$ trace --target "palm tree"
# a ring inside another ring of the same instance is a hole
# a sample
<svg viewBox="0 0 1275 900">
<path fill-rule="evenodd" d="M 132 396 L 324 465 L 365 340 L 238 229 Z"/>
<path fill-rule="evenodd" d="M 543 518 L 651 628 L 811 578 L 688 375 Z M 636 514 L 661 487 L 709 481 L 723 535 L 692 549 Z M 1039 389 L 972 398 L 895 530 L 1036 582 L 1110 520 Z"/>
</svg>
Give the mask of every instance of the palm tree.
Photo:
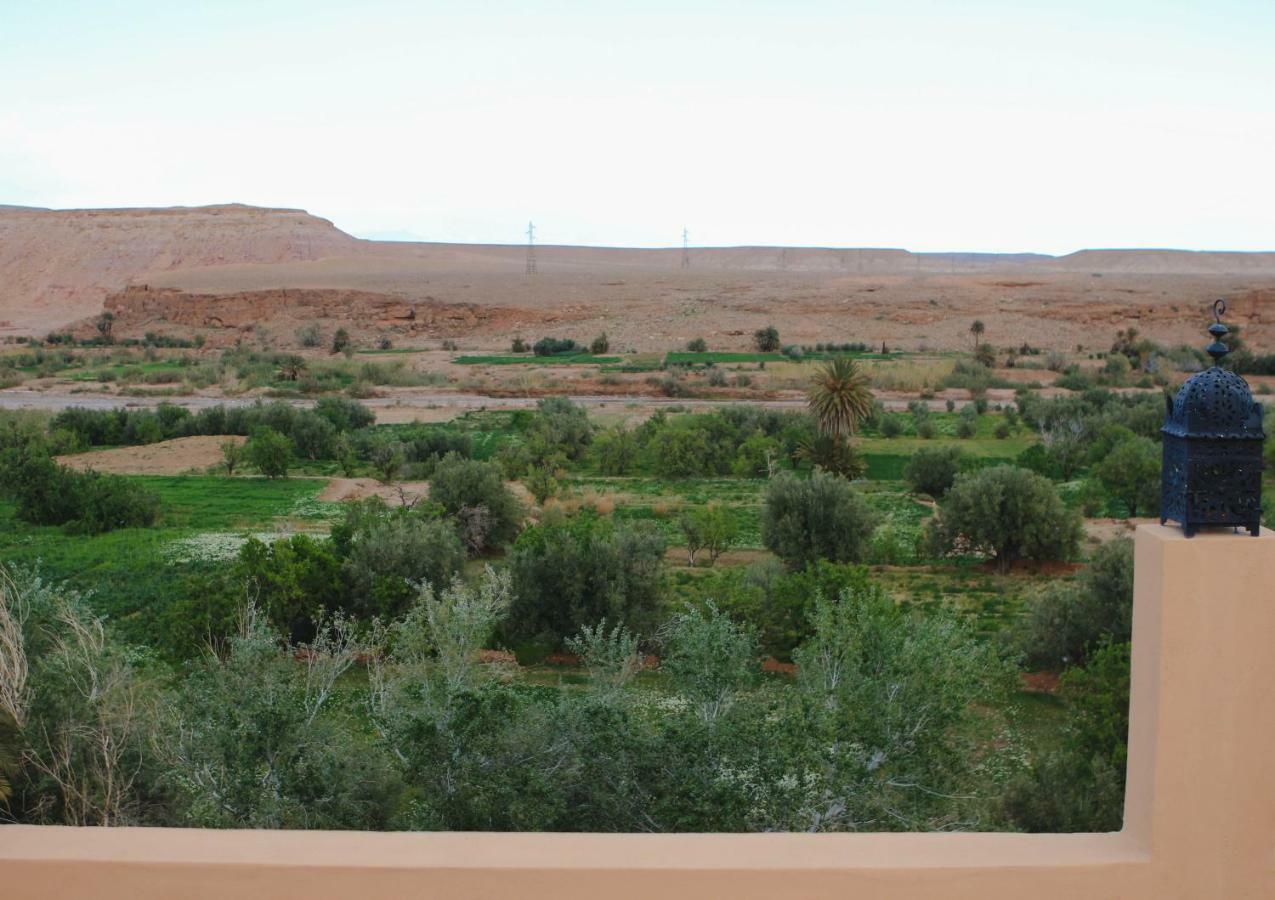
<svg viewBox="0 0 1275 900">
<path fill-rule="evenodd" d="M 838 440 L 853 435 L 859 424 L 871 414 L 873 396 L 869 386 L 871 380 L 854 359 L 842 356 L 834 358 L 823 364 L 813 377 L 807 393 L 809 409 L 816 419 L 820 433 Z"/>
<path fill-rule="evenodd" d="M 985 324 L 980 320 L 974 320 L 969 329 L 976 351 L 981 338 L 985 332 Z"/>
</svg>

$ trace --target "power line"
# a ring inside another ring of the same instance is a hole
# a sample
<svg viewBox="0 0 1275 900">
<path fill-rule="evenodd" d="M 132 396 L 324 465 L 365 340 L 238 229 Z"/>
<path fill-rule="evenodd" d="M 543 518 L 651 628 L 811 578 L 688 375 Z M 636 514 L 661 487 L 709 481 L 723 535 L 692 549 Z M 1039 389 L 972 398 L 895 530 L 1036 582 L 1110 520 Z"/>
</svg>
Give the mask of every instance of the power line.
<svg viewBox="0 0 1275 900">
<path fill-rule="evenodd" d="M 529 220 L 526 233 L 527 235 L 527 246 L 525 274 L 529 276 L 537 274 L 537 265 L 534 242 L 535 228 L 533 223 Z"/>
</svg>

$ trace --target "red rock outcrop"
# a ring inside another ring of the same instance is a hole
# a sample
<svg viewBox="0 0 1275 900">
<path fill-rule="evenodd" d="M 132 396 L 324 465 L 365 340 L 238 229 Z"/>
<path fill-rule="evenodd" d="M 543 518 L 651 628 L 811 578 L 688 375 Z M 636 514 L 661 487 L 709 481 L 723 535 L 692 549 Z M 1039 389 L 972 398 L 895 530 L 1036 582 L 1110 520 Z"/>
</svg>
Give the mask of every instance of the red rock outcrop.
<svg viewBox="0 0 1275 900">
<path fill-rule="evenodd" d="M 153 289 L 146 285 L 135 285 L 108 296 L 103 307 L 115 315 L 120 333 L 139 332 L 163 323 L 197 329 L 248 329 L 259 325 L 274 326 L 321 320 L 335 321 L 355 331 L 392 328 L 396 331 L 442 337 L 460 336 L 488 327 L 508 328 L 539 319 L 534 312 L 473 304 L 417 301 L 375 292 L 333 289 L 280 289 L 221 294 L 198 294 L 167 288 Z"/>
</svg>

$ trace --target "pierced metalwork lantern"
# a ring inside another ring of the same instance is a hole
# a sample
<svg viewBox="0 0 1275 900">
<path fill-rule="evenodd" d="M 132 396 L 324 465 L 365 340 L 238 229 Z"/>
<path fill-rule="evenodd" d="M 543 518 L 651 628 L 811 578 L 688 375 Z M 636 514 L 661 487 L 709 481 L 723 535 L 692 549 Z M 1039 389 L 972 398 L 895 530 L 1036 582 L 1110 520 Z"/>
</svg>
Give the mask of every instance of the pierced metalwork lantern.
<svg viewBox="0 0 1275 900">
<path fill-rule="evenodd" d="M 1263 429 L 1263 411 L 1244 379 L 1216 364 L 1230 351 L 1220 339 L 1229 332 L 1220 320 L 1227 309 L 1224 300 L 1214 302 L 1215 323 L 1208 328 L 1214 339 L 1205 351 L 1214 359 L 1214 366 L 1189 378 L 1174 398 L 1167 397 L 1167 418 L 1161 430 L 1163 438 L 1161 525 L 1170 520 L 1180 522 L 1187 537 L 1192 537 L 1201 526 L 1228 526 L 1246 528 L 1256 537 L 1260 530 Z"/>
</svg>

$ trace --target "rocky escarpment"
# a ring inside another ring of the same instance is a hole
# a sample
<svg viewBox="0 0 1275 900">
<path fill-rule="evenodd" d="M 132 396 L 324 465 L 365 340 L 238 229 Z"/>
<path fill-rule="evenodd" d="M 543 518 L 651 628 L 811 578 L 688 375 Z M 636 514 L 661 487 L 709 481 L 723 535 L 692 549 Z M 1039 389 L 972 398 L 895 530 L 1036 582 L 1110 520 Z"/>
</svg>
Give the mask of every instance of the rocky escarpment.
<svg viewBox="0 0 1275 900">
<path fill-rule="evenodd" d="M 337 229 L 332 223 L 299 210 L 257 208 L 231 204 L 196 208 L 57 210 L 10 207 L 0 208 L 0 318 L 21 332 L 38 333 L 99 311 L 105 296 L 153 273 L 198 267 L 244 264 L 263 265 L 314 260 L 351 252 L 362 243 Z"/>
<path fill-rule="evenodd" d="M 279 289 L 220 294 L 191 293 L 171 288 L 153 289 L 146 285 L 134 285 L 106 297 L 104 308 L 115 315 L 120 333 L 139 332 L 167 324 L 189 329 L 248 330 L 257 327 L 284 328 L 310 322 L 331 322 L 355 333 L 390 330 L 398 333 L 440 337 L 456 337 L 488 329 L 514 328 L 541 318 L 531 311 L 464 303 L 443 303 L 427 299 L 418 301 L 376 292 L 334 289 Z"/>
</svg>

